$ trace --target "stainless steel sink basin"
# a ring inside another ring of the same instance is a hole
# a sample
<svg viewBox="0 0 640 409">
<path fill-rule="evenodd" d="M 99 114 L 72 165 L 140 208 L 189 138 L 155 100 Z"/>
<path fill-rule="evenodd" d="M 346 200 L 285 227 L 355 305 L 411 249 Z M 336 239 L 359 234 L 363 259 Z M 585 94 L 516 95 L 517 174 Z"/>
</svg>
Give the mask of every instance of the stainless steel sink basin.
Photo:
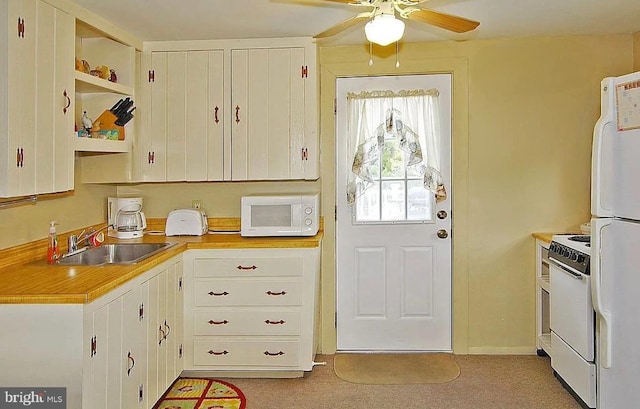
<svg viewBox="0 0 640 409">
<path fill-rule="evenodd" d="M 57 263 L 61 265 L 77 265 L 94 266 L 110 264 L 134 264 L 143 260 L 157 253 L 174 245 L 176 243 L 119 243 L 115 244 L 105 244 L 97 247 L 89 248 L 81 252 L 61 258 Z"/>
</svg>

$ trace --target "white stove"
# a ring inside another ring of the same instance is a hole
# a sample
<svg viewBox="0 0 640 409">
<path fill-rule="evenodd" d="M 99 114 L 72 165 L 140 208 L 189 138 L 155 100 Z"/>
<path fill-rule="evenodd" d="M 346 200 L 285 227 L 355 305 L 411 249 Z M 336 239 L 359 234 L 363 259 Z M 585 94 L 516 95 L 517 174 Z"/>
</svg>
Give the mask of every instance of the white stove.
<svg viewBox="0 0 640 409">
<path fill-rule="evenodd" d="M 591 250 L 590 243 L 590 235 L 585 235 L 567 234 L 565 235 L 554 235 L 549 249 L 549 256 L 559 263 L 565 266 L 577 270 L 580 274 L 590 275 L 590 254 Z"/>
<path fill-rule="evenodd" d="M 549 248 L 550 272 L 550 316 L 551 338 L 551 364 L 555 374 L 561 382 L 579 401 L 585 408 L 595 408 L 596 398 L 595 335 L 594 313 L 591 296 L 590 265 L 590 235 L 554 235 Z"/>
</svg>

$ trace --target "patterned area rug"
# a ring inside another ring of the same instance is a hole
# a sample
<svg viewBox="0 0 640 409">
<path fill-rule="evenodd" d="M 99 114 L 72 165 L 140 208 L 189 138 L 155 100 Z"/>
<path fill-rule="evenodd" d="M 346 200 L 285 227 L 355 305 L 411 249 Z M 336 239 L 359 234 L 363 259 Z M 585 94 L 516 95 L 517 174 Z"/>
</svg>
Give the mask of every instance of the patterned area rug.
<svg viewBox="0 0 640 409">
<path fill-rule="evenodd" d="M 229 383 L 218 380 L 206 378 L 178 378 L 155 406 L 154 409 L 246 409 L 246 399 L 243 393 L 235 386 Z"/>
</svg>

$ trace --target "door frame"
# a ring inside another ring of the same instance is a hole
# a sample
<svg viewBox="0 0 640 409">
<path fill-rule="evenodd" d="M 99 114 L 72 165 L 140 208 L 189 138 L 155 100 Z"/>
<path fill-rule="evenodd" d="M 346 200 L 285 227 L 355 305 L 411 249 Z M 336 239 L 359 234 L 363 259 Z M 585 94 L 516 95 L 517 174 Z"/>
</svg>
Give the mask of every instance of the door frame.
<svg viewBox="0 0 640 409">
<path fill-rule="evenodd" d="M 452 332 L 453 352 L 457 354 L 467 354 L 469 346 L 469 295 L 468 288 L 469 276 L 468 253 L 468 197 L 469 193 L 468 174 L 468 131 L 469 125 L 468 102 L 468 61 L 464 58 L 426 58 L 402 61 L 399 68 L 395 68 L 395 58 L 376 62 L 373 67 L 367 66 L 368 56 L 363 52 L 342 53 L 344 62 L 330 62 L 322 65 L 322 51 L 320 51 L 320 121 L 321 163 L 331 166 L 322 166 L 321 175 L 322 202 L 321 206 L 324 219 L 324 232 L 322 262 L 322 277 L 321 288 L 322 296 L 320 352 L 328 354 L 335 353 L 337 340 L 335 324 L 336 304 L 336 266 L 335 247 L 336 227 L 334 214 L 336 191 L 336 174 L 335 170 L 336 156 L 336 118 L 334 112 L 336 92 L 336 79 L 340 77 L 427 74 L 448 73 L 452 74 L 452 122 L 451 163 L 452 177 L 451 182 L 456 188 L 455 195 L 452 195 L 452 213 L 456 214 L 452 221 Z"/>
</svg>

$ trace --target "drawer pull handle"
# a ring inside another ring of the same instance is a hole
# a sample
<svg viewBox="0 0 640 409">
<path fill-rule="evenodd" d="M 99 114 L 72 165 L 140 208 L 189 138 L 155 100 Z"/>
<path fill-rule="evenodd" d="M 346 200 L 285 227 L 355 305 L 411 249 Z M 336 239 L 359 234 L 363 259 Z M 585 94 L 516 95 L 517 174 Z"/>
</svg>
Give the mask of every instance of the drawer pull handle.
<svg viewBox="0 0 640 409">
<path fill-rule="evenodd" d="M 165 331 L 163 329 L 161 324 L 159 327 L 159 332 L 160 338 L 158 344 L 159 345 L 161 345 L 163 340 L 166 340 L 166 335 L 167 335 Z"/>
<path fill-rule="evenodd" d="M 208 293 L 211 296 L 225 296 L 229 295 L 229 293 L 225 291 L 221 293 L 216 293 L 212 291 Z"/>
<path fill-rule="evenodd" d="M 211 325 L 225 325 L 229 323 L 227 320 L 220 321 L 216 321 L 210 320 L 207 322 Z"/>
<path fill-rule="evenodd" d="M 236 268 L 239 270 L 256 270 L 257 268 L 257 266 L 253 265 L 249 267 L 240 265 L 239 264 Z"/>
<path fill-rule="evenodd" d="M 130 364 L 127 369 L 127 376 L 130 376 L 131 372 L 135 365 L 135 361 L 130 351 L 129 350 L 127 357 Z"/>
<path fill-rule="evenodd" d="M 220 355 L 225 355 L 229 353 L 227 350 L 224 350 L 220 352 L 214 351 L 209 349 L 208 354 L 213 355 L 219 356 Z"/>
<path fill-rule="evenodd" d="M 268 352 L 270 351 L 266 351 L 265 350 L 264 355 L 269 356 L 281 356 L 285 354 L 283 351 L 280 351 L 276 353 Z"/>
<path fill-rule="evenodd" d="M 282 291 L 278 292 L 267 291 L 266 294 L 270 296 L 277 296 L 286 295 L 286 291 Z"/>
<path fill-rule="evenodd" d="M 273 321 L 266 319 L 264 322 L 269 325 L 282 325 L 286 323 L 286 321 L 282 320 L 277 321 Z"/>
</svg>

